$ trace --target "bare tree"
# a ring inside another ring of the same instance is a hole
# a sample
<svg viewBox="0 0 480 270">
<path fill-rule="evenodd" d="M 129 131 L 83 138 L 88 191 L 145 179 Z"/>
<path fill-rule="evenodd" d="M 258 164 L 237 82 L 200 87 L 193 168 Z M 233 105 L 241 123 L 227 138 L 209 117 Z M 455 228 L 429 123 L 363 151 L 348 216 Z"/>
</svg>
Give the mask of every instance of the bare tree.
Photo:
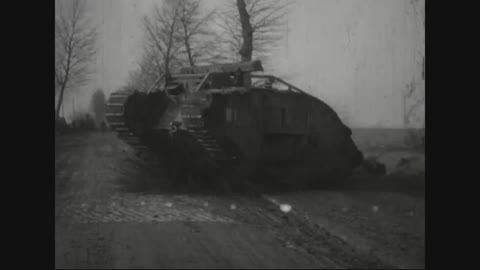
<svg viewBox="0 0 480 270">
<path fill-rule="evenodd" d="M 223 31 L 220 38 L 222 43 L 226 44 L 227 58 L 233 58 L 234 60 L 251 61 L 254 55 L 259 56 L 267 52 L 274 47 L 277 42 L 282 38 L 281 32 L 285 21 L 285 17 L 289 11 L 290 3 L 284 1 L 274 0 L 233 0 L 226 3 L 224 12 L 218 15 L 218 25 Z"/>
<path fill-rule="evenodd" d="M 154 49 L 154 53 L 160 56 L 163 63 L 163 71 L 168 74 L 173 65 L 177 62 L 175 56 L 181 48 L 183 44 L 182 39 L 181 25 L 179 19 L 179 12 L 180 8 L 177 2 L 172 0 L 163 1 L 162 8 L 155 4 L 152 14 L 143 18 L 143 24 L 146 34 L 146 42 L 148 47 Z"/>
<path fill-rule="evenodd" d="M 425 79 L 425 75 L 424 71 L 425 67 L 425 55 L 424 46 L 420 46 L 415 52 L 415 62 L 417 67 L 421 67 L 421 76 L 416 77 L 416 79 L 412 79 L 406 86 L 402 97 L 403 99 L 404 126 L 407 127 L 411 125 L 415 121 L 425 126 L 425 120 L 418 114 L 422 114 L 421 110 L 425 103 L 425 92 L 419 87 L 417 87 L 416 81 L 421 79 L 423 82 Z M 414 17 L 415 28 L 417 32 L 416 33 L 423 43 L 425 43 L 425 10 L 424 1 L 414 0 L 410 0 L 411 10 Z"/>
<path fill-rule="evenodd" d="M 59 93 L 56 109 L 57 118 L 59 117 L 60 107 L 62 106 L 65 90 L 72 87 L 82 85 L 86 83 L 91 72 L 89 66 L 95 53 L 96 29 L 88 24 L 88 19 L 86 16 L 85 2 L 80 0 L 72 0 L 72 5 L 70 9 L 64 10 L 56 17 L 55 24 L 55 69 L 56 89 Z"/>
<path fill-rule="evenodd" d="M 425 94 L 424 87 L 419 87 L 425 79 L 425 49 L 424 45 L 425 41 L 425 1 L 411 0 L 410 2 L 412 14 L 414 17 L 415 28 L 417 37 L 423 42 L 423 46 L 420 45 L 415 52 L 415 63 L 418 68 L 418 75 L 414 76 L 409 84 L 407 84 L 403 94 L 404 124 L 405 128 L 419 127 L 421 129 L 408 129 L 406 140 L 407 144 L 412 147 L 422 149 L 424 150 L 425 142 Z"/>
<path fill-rule="evenodd" d="M 209 25 L 212 20 L 216 10 L 213 10 L 203 15 L 200 9 L 200 1 L 196 0 L 178 0 L 179 10 L 179 18 L 182 29 L 184 47 L 182 52 L 186 57 L 187 62 L 191 66 L 195 66 L 196 62 L 201 58 L 210 56 L 215 46 L 214 34 L 209 26 Z"/>
<path fill-rule="evenodd" d="M 224 31 L 220 37 L 221 42 L 226 45 L 226 52 L 221 52 L 227 60 L 229 58 L 235 61 L 239 60 L 243 62 L 251 61 L 253 56 L 259 57 L 271 50 L 282 37 L 281 32 L 285 17 L 289 11 L 290 3 L 278 0 L 236 0 L 234 1 L 229 1 L 225 7 L 225 12 L 219 15 L 218 26 Z M 252 84 L 250 74 L 244 74 L 244 85 L 248 86 Z"/>
<path fill-rule="evenodd" d="M 138 66 L 135 70 L 131 71 L 127 80 L 127 88 L 133 89 L 141 91 L 145 91 L 151 87 L 155 83 L 158 78 L 160 74 L 163 74 L 164 68 L 162 60 L 158 54 L 155 48 L 146 47 L 143 52 L 142 56 L 138 64 Z"/>
<path fill-rule="evenodd" d="M 155 5 L 153 12 L 148 16 L 144 16 L 143 23 L 146 34 L 146 46 L 145 55 L 155 56 L 155 61 L 162 63 L 161 72 L 169 73 L 171 69 L 187 64 L 193 66 L 200 60 L 209 57 L 216 42 L 212 38 L 214 35 L 209 28 L 209 24 L 215 11 L 211 11 L 205 14 L 201 10 L 200 0 L 182 0 L 178 1 L 166 0 L 161 6 Z M 151 63 L 147 63 L 143 61 L 141 65 L 151 66 Z"/>
</svg>

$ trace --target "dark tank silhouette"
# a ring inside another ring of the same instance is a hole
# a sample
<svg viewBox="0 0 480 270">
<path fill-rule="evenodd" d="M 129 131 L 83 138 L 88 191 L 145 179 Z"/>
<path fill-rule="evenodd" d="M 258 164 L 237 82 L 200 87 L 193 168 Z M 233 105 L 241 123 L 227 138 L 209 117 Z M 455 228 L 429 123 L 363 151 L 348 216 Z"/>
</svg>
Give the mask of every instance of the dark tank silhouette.
<svg viewBox="0 0 480 270">
<path fill-rule="evenodd" d="M 107 120 L 114 131 L 127 142 L 139 148 L 149 148 L 162 155 L 168 166 L 169 172 L 179 184 L 185 180 L 196 181 L 206 181 L 214 179 L 224 181 L 235 178 L 239 181 L 243 179 L 272 179 L 276 181 L 311 185 L 330 179 L 340 179 L 348 176 L 354 168 L 362 164 L 363 156 L 351 139 L 351 131 L 327 104 L 292 85 L 274 76 L 252 74 L 263 69 L 260 61 L 182 68 L 178 73 L 162 76 L 151 90 L 143 92 L 133 90 L 113 92 L 109 98 Z M 245 81 L 247 76 L 254 82 L 247 88 Z M 162 82 L 161 88 L 156 86 Z"/>
</svg>

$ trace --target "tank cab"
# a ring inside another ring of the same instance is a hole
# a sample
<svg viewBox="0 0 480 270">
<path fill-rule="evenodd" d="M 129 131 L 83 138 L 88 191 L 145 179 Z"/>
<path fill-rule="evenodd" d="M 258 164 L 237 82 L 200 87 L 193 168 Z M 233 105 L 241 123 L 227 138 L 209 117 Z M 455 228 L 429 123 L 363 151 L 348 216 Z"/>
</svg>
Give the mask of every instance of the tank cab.
<svg viewBox="0 0 480 270">
<path fill-rule="evenodd" d="M 253 61 L 244 63 L 191 67 L 184 67 L 177 73 L 173 73 L 169 75 L 162 75 L 148 92 L 148 96 L 162 95 L 166 96 L 170 101 L 167 111 L 154 128 L 157 129 L 169 129 L 173 122 L 178 129 L 188 129 L 187 123 L 191 118 L 195 119 L 211 106 L 214 95 L 220 91 L 227 89 L 238 91 L 246 90 L 243 80 L 244 73 L 256 71 L 264 71 L 260 61 Z M 164 82 L 161 87 L 156 87 L 160 82 Z"/>
<path fill-rule="evenodd" d="M 182 160 L 194 149 L 209 156 L 216 163 L 241 159 L 245 163 L 265 168 L 293 167 L 298 167 L 297 175 L 301 171 L 308 175 L 323 174 L 328 171 L 348 172 L 361 163 L 361 155 L 350 137 L 351 133 L 350 129 L 344 125 L 333 110 L 326 104 L 291 84 L 275 76 L 251 74 L 263 70 L 260 60 L 251 62 L 182 68 L 179 72 L 163 77 L 163 86 L 150 92 L 150 96 L 162 96 L 166 101 L 164 112 L 156 115 L 161 119 L 154 124 L 154 129 L 169 130 L 171 135 L 176 134 L 175 138 L 183 138 L 178 145 L 189 145 Z M 251 80 L 253 84 L 245 83 Z"/>
</svg>

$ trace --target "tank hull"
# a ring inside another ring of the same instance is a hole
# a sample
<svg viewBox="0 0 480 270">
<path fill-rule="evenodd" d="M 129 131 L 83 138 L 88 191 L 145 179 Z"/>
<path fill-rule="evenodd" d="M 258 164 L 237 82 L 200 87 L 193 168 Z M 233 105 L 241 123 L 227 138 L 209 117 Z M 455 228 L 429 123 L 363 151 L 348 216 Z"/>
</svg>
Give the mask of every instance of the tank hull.
<svg viewBox="0 0 480 270">
<path fill-rule="evenodd" d="M 193 95 L 186 93 L 172 98 L 161 92 L 146 94 L 141 93 L 131 94 L 125 103 L 124 119 L 129 130 L 142 141 L 144 145 L 162 156 L 167 164 L 171 176 L 180 181 L 209 181 L 213 179 L 224 181 L 240 181 L 247 178 L 256 178 L 260 181 L 267 179 L 276 181 L 298 183 L 313 183 L 346 176 L 362 162 L 362 155 L 351 139 L 350 129 L 344 125 L 333 110 L 324 103 L 312 97 L 295 93 L 272 92 L 253 88 L 248 91 L 236 92 L 225 94 L 204 92 Z M 237 179 L 232 180 L 234 174 Z"/>
</svg>

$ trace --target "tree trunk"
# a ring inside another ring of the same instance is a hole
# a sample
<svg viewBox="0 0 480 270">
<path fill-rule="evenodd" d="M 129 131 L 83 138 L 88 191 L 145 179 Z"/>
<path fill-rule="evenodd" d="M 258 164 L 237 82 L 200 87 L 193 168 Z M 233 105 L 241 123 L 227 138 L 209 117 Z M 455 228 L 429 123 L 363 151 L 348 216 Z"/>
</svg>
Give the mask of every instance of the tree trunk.
<svg viewBox="0 0 480 270">
<path fill-rule="evenodd" d="M 187 52 L 190 65 L 191 66 L 193 67 L 194 65 L 195 67 L 191 52 L 191 49 L 189 44 L 187 40 L 186 43 L 185 42 Z"/>
<path fill-rule="evenodd" d="M 169 72 L 169 58 L 168 55 L 165 59 L 165 74 L 167 75 L 171 74 Z"/>
<path fill-rule="evenodd" d="M 183 24 L 184 28 L 184 33 L 185 45 L 188 58 L 191 67 L 192 66 L 193 68 L 194 64 L 194 63 L 192 55 L 191 48 L 189 42 L 189 38 L 187 34 L 187 28 L 185 24 L 185 23 Z"/>
<path fill-rule="evenodd" d="M 240 21 L 242 29 L 242 33 L 243 43 L 239 53 L 241 56 L 241 62 L 247 62 L 252 60 L 253 46 L 253 30 L 252 26 L 250 22 L 250 16 L 247 11 L 245 1 L 243 0 L 237 0 L 236 2 L 240 17 Z M 249 73 L 244 73 L 244 83 L 246 87 L 251 86 L 251 77 Z"/>
<path fill-rule="evenodd" d="M 240 21 L 242 29 L 242 33 L 243 43 L 241 48 L 239 52 L 241 56 L 241 61 L 244 62 L 251 61 L 253 48 L 253 29 L 250 22 L 250 16 L 246 9 L 246 5 L 244 0 L 237 0 L 237 6 L 239 13 L 240 17 Z"/>
<path fill-rule="evenodd" d="M 64 91 L 66 87 L 65 83 L 62 83 L 60 91 L 59 98 L 57 104 L 56 113 L 56 117 L 57 121 L 60 117 L 59 118 L 60 110 L 61 105 L 62 107 Z"/>
</svg>

